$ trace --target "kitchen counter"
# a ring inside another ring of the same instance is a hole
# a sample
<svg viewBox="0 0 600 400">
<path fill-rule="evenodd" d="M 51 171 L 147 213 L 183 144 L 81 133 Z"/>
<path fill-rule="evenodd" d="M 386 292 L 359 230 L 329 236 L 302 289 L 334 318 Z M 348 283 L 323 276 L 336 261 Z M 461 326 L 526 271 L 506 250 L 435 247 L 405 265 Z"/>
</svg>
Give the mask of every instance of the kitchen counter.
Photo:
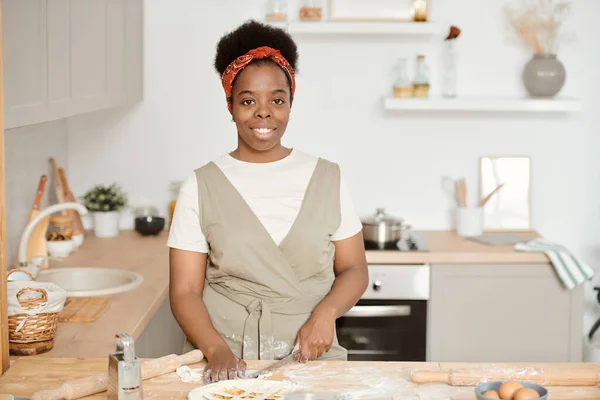
<svg viewBox="0 0 600 400">
<path fill-rule="evenodd" d="M 169 273 L 167 238 L 167 232 L 155 237 L 142 237 L 134 231 L 123 231 L 117 238 L 97 238 L 92 233 L 88 233 L 82 246 L 62 262 L 51 261 L 50 267 L 96 267 L 126 269 L 140 273 L 144 279 L 140 287 L 128 292 L 109 296 L 110 303 L 106 311 L 94 323 L 59 323 L 53 350 L 34 357 L 99 357 L 114 351 L 115 333 L 127 333 L 137 339 L 168 295 Z"/>
<path fill-rule="evenodd" d="M 140 287 L 132 291 L 111 296 L 110 306 L 99 319 L 92 323 L 59 323 L 54 347 L 51 351 L 34 357 L 98 357 L 110 353 L 114 347 L 114 335 L 119 332 L 128 333 L 137 339 L 153 317 L 168 295 L 169 274 L 167 238 L 168 233 L 164 232 L 155 237 L 142 237 L 134 231 L 124 231 L 116 238 L 98 238 L 89 232 L 82 247 L 62 262 L 52 261 L 50 267 L 96 267 L 119 268 L 135 271 L 143 275 L 144 280 Z M 448 231 L 420 231 L 430 250 L 429 252 L 367 251 L 368 263 L 396 264 L 427 263 L 460 264 L 489 263 L 549 263 L 544 254 L 523 253 L 517 252 L 508 246 L 488 246 L 458 237 L 455 233 Z"/>
<path fill-rule="evenodd" d="M 315 390 L 335 390 L 339 393 L 349 394 L 351 398 L 392 399 L 394 395 L 398 398 L 407 398 L 411 395 L 419 395 L 421 400 L 439 400 L 443 399 L 464 400 L 475 400 L 474 387 L 454 387 L 440 383 L 421 385 L 410 382 L 409 378 L 411 370 L 424 370 L 439 371 L 454 368 L 515 368 L 520 369 L 529 367 L 546 368 L 600 368 L 600 364 L 584 363 L 525 363 L 503 364 L 453 363 L 394 363 L 372 362 L 310 362 L 306 364 L 296 364 L 285 367 L 267 379 L 288 380 L 303 385 L 312 385 Z M 24 357 L 17 360 L 0 380 L 1 392 L 8 393 L 21 397 L 30 397 L 35 391 L 58 387 L 66 380 L 75 379 L 107 371 L 107 358 L 84 359 L 64 358 L 30 358 Z M 189 391 L 201 385 L 201 383 L 182 383 L 173 372 L 143 382 L 144 398 L 175 399 L 186 399 Z M 553 400 L 581 399 L 590 400 L 600 398 L 600 387 L 547 387 L 550 393 L 549 398 Z M 267 361 L 250 362 L 248 364 L 248 370 L 255 370 L 267 365 Z M 87 398 L 106 399 L 106 391 Z M 201 367 L 204 362 L 190 367 Z"/>
<path fill-rule="evenodd" d="M 392 251 L 384 250 L 366 251 L 367 261 L 371 264 L 500 264 L 547 264 L 550 260 L 542 253 L 531 253 L 514 251 L 513 246 L 495 246 L 487 245 L 468 239 L 460 237 L 454 231 L 420 231 L 416 232 L 422 239 L 429 251 Z M 532 231 L 518 233 L 530 240 L 540 236 Z"/>
</svg>

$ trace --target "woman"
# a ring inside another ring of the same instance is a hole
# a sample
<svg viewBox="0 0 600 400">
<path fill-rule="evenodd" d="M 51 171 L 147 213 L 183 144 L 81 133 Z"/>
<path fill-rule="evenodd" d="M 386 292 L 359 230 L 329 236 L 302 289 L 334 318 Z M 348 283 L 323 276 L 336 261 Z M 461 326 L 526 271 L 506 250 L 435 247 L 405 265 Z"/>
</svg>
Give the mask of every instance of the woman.
<svg viewBox="0 0 600 400">
<path fill-rule="evenodd" d="M 223 37 L 218 44 L 215 67 L 221 77 L 228 107 L 237 128 L 238 148 L 195 170 L 180 189 L 169 237 L 170 257 L 170 300 L 173 314 L 187 337 L 186 347 L 202 349 L 208 361 L 204 380 L 210 382 L 244 376 L 246 359 L 279 359 L 290 354 L 295 346 L 299 348 L 301 361 L 320 359 L 346 360 L 348 354 L 337 342 L 334 322 L 357 302 L 366 289 L 368 277 L 360 220 L 355 213 L 347 190 L 336 164 L 281 145 L 281 139 L 286 129 L 294 96 L 297 47 L 286 31 L 250 21 Z"/>
</svg>

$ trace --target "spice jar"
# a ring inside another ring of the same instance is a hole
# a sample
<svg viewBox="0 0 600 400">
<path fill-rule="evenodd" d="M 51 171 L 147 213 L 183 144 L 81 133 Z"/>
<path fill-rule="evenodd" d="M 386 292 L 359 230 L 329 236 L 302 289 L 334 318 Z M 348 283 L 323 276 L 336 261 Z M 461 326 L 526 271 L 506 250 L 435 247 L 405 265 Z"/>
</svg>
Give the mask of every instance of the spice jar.
<svg viewBox="0 0 600 400">
<path fill-rule="evenodd" d="M 407 62 L 406 58 L 403 57 L 398 60 L 395 70 L 396 68 L 397 77 L 393 85 L 393 89 L 395 97 L 405 98 L 408 97 L 412 97 L 413 91 L 412 84 L 408 75 Z"/>
<path fill-rule="evenodd" d="M 413 97 L 427 97 L 429 92 L 430 85 L 429 80 L 429 68 L 426 63 L 424 55 L 418 55 L 417 58 L 416 75 L 413 84 Z"/>
<path fill-rule="evenodd" d="M 172 222 L 177 200 L 181 187 L 183 183 L 182 181 L 174 181 L 170 183 L 171 195 L 171 200 L 169 204 L 169 226 L 170 228 Z"/>
<path fill-rule="evenodd" d="M 321 21 L 323 17 L 323 8 L 321 0 L 302 0 L 300 9 L 299 14 L 300 20 L 307 21 Z"/>
<path fill-rule="evenodd" d="M 418 22 L 426 22 L 428 19 L 428 0 L 413 0 L 412 8 L 413 14 L 413 21 Z"/>
<path fill-rule="evenodd" d="M 287 0 L 267 0 L 266 7 L 266 15 L 265 17 L 267 21 L 287 21 Z"/>
</svg>

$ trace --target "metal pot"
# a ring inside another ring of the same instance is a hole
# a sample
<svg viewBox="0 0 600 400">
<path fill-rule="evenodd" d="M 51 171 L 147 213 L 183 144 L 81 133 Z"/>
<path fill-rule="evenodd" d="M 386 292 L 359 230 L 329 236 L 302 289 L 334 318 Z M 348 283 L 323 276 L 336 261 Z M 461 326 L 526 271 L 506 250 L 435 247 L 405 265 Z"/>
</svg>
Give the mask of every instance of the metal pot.
<svg viewBox="0 0 600 400">
<path fill-rule="evenodd" d="M 362 219 L 363 228 L 362 230 L 365 243 L 372 243 L 380 247 L 397 243 L 402 237 L 402 232 L 410 229 L 411 225 L 404 225 L 404 220 L 400 218 L 396 218 L 386 215 L 384 208 L 377 208 L 375 214 L 368 218 Z"/>
</svg>

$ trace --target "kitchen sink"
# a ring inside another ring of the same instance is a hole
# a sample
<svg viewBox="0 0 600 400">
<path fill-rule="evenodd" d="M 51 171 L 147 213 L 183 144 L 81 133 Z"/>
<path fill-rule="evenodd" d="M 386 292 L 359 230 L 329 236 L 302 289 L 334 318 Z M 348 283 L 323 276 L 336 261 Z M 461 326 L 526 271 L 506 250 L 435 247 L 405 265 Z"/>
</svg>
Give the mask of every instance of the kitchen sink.
<svg viewBox="0 0 600 400">
<path fill-rule="evenodd" d="M 53 283 L 67 291 L 67 297 L 84 297 L 105 296 L 130 291 L 140 286 L 143 281 L 143 276 L 136 272 L 120 269 L 87 267 L 89 268 L 75 267 L 70 267 L 66 268 L 53 268 L 41 270 L 37 276 L 35 281 L 48 282 Z"/>
</svg>

